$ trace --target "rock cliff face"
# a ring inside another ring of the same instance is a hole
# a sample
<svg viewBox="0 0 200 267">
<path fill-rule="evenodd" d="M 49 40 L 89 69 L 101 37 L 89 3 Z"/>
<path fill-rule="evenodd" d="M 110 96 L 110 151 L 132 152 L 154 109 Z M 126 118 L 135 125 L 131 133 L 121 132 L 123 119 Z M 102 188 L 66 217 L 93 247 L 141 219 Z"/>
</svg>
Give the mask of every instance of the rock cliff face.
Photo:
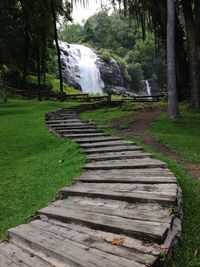
<svg viewBox="0 0 200 267">
<path fill-rule="evenodd" d="M 125 92 L 126 90 L 123 86 L 123 80 L 120 69 L 117 63 L 112 58 L 110 63 L 105 62 L 102 57 L 93 50 L 82 45 L 76 45 L 60 42 L 61 54 L 62 67 L 63 71 L 63 76 L 64 82 L 70 85 L 79 90 L 90 93 L 96 93 L 111 92 L 119 94 L 124 91 Z"/>
<path fill-rule="evenodd" d="M 119 86 L 123 86 L 123 80 L 121 72 L 119 67 L 115 60 L 111 59 L 111 62 L 109 63 L 105 62 L 99 55 L 96 63 L 99 69 L 101 77 L 104 82 L 106 86 L 114 86 L 112 87 Z"/>
</svg>

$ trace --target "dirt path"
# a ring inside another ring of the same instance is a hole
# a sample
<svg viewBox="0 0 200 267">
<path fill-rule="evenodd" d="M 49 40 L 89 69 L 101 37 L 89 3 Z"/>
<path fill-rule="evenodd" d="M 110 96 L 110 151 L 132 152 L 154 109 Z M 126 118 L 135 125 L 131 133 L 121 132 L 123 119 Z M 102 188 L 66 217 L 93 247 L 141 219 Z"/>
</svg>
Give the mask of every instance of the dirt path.
<svg viewBox="0 0 200 267">
<path fill-rule="evenodd" d="M 148 131 L 155 119 L 159 117 L 163 112 L 166 112 L 166 108 L 164 106 L 163 108 L 155 106 L 155 107 L 143 107 L 138 115 L 131 115 L 123 117 L 120 119 L 110 121 L 109 123 L 112 127 L 116 129 L 118 136 L 123 136 L 121 137 L 133 135 L 140 137 L 143 141 L 145 145 L 151 146 L 155 147 L 153 148 L 162 155 L 173 159 L 183 164 L 188 172 L 192 177 L 196 179 L 200 179 L 200 164 L 195 164 L 188 161 L 184 159 L 174 151 L 164 144 L 149 134 Z M 126 124 L 128 125 L 127 129 L 122 129 L 122 125 Z"/>
</svg>

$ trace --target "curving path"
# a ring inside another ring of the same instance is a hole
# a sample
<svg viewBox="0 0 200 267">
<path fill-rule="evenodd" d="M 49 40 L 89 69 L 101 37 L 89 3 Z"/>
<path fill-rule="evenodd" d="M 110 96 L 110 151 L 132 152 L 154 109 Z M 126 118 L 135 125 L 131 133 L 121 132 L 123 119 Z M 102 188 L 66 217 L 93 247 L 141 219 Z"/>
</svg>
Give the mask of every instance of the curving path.
<svg viewBox="0 0 200 267">
<path fill-rule="evenodd" d="M 87 161 L 84 172 L 75 184 L 60 190 L 63 198 L 38 211 L 38 219 L 34 220 L 28 224 L 19 226 L 8 231 L 9 243 L 0 243 L 0 267 L 10 266 L 15 267 L 41 267 L 54 266 L 58 267 L 77 266 L 91 267 L 96 266 L 107 267 L 133 267 L 160 266 L 160 256 L 164 257 L 170 253 L 172 245 L 180 231 L 180 220 L 175 214 L 171 215 L 171 211 L 176 211 L 179 204 L 179 188 L 175 177 L 167 168 L 166 164 L 153 158 L 151 154 L 145 152 L 133 142 L 121 140 L 117 137 L 109 136 L 99 130 L 95 123 L 81 120 L 78 115 L 79 108 L 64 108 L 55 112 L 47 113 L 46 118 L 46 124 L 49 130 L 64 138 L 69 138 L 79 143 L 86 155 Z"/>
</svg>

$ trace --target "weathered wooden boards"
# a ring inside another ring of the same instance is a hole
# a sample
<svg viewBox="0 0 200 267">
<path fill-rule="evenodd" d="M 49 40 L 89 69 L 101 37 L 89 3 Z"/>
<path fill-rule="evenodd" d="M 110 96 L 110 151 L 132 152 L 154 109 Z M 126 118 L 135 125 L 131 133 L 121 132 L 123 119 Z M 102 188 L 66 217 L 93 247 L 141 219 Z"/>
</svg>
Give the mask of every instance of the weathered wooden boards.
<svg viewBox="0 0 200 267">
<path fill-rule="evenodd" d="M 58 200 L 38 212 L 38 219 L 28 224 L 19 226 L 9 230 L 9 244 L 0 244 L 0 267 L 10 266 L 15 267 L 32 267 L 36 266 L 43 267 L 52 266 L 61 267 L 78 266 L 93 267 L 97 266 L 102 267 L 141 267 L 154 266 L 159 260 L 159 254 L 168 252 L 179 228 L 177 219 L 170 211 L 170 207 L 175 207 L 178 202 L 178 185 L 175 177 L 167 168 L 166 164 L 153 158 L 152 154 L 144 152 L 142 148 L 137 146 L 134 142 L 122 140 L 118 137 L 109 136 L 104 133 L 91 121 L 84 121 L 78 118 L 77 113 L 78 109 L 65 109 L 46 114 L 46 124 L 49 130 L 64 138 L 71 139 L 77 142 L 85 153 L 87 161 L 84 172 L 77 183 L 61 189 L 62 200 Z"/>
<path fill-rule="evenodd" d="M 171 173 L 166 169 L 156 168 L 152 168 L 154 169 L 148 168 L 150 169 L 141 169 L 117 170 L 119 169 L 113 170 L 104 170 L 88 171 L 82 174 L 79 179 L 81 181 L 95 183 L 99 183 L 97 182 L 104 183 L 138 183 L 147 184 L 176 183 L 176 179 L 172 173 Z"/>
</svg>

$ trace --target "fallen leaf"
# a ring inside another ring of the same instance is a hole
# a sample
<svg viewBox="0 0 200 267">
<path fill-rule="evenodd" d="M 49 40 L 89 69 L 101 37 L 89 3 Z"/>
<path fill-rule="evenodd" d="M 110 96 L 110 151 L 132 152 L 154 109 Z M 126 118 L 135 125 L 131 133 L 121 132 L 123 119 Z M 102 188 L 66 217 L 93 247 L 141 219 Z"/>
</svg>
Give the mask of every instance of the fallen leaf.
<svg viewBox="0 0 200 267">
<path fill-rule="evenodd" d="M 124 244 L 125 238 L 121 236 L 117 236 L 119 237 L 114 238 L 112 242 L 112 245 L 119 245 L 120 246 Z"/>
</svg>

